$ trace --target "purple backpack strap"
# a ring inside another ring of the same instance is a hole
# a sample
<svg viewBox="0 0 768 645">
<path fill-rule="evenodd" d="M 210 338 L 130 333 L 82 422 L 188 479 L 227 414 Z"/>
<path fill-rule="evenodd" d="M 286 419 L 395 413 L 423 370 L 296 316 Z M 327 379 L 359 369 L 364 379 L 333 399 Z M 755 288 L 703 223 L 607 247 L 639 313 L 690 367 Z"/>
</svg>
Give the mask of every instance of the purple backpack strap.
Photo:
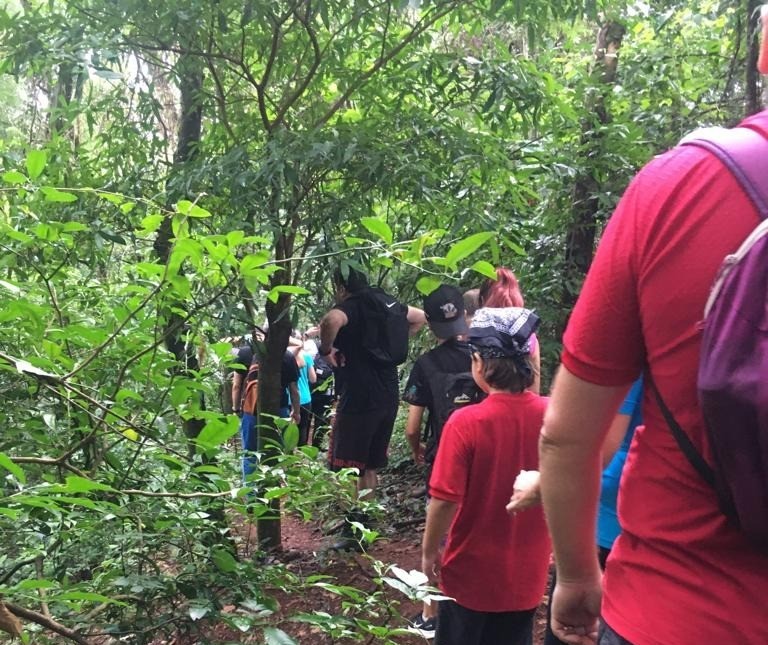
<svg viewBox="0 0 768 645">
<path fill-rule="evenodd" d="M 688 135 L 681 141 L 681 145 L 694 145 L 708 150 L 716 155 L 738 181 L 753 203 L 761 219 L 768 219 L 768 140 L 755 130 L 747 126 L 728 129 L 716 127 L 697 130 Z"/>
</svg>

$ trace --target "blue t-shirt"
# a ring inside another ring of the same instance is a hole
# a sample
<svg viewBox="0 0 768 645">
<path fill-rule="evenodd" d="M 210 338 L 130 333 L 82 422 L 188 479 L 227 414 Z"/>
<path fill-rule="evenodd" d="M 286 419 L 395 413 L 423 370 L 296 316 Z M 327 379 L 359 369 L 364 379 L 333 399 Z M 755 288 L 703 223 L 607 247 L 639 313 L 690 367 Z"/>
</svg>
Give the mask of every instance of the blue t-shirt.
<svg viewBox="0 0 768 645">
<path fill-rule="evenodd" d="M 630 416 L 629 424 L 622 443 L 605 469 L 602 474 L 601 492 L 599 503 L 597 527 L 597 546 L 610 549 L 621 531 L 617 513 L 617 499 L 622 471 L 624 466 L 635 429 L 638 425 L 642 425 L 642 408 L 643 382 L 641 377 L 633 385 L 621 406 L 618 413 Z"/>
<path fill-rule="evenodd" d="M 299 393 L 300 405 L 307 405 L 311 403 L 311 394 L 308 373 L 310 368 L 314 367 L 314 361 L 310 354 L 303 352 L 303 356 L 305 363 L 305 365 L 299 369 L 298 388 Z"/>
</svg>

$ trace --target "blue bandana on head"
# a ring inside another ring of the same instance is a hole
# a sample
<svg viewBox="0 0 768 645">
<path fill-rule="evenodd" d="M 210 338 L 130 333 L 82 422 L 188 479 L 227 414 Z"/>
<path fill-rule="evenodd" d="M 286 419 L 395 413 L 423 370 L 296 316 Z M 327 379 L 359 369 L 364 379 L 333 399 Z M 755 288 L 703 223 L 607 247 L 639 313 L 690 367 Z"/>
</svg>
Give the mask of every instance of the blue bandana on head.
<svg viewBox="0 0 768 645">
<path fill-rule="evenodd" d="M 475 313 L 469 332 L 469 343 L 482 357 L 491 358 L 501 358 L 522 359 L 528 356 L 531 350 L 530 338 L 540 324 L 540 318 L 531 310 L 518 307 L 508 307 L 504 308 L 481 308 Z M 525 365 L 525 360 L 519 362 Z"/>
</svg>

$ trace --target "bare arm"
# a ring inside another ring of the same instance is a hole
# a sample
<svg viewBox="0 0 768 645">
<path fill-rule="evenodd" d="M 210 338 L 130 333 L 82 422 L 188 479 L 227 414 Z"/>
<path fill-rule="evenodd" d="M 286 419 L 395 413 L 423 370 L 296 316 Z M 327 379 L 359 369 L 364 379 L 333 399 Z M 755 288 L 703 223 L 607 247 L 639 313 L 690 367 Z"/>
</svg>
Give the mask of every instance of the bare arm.
<svg viewBox="0 0 768 645">
<path fill-rule="evenodd" d="M 425 408 L 410 404 L 408 410 L 408 415 L 405 428 L 406 437 L 412 452 L 413 458 L 416 463 L 424 463 L 424 447 L 421 442 L 421 428 L 423 415 Z"/>
<path fill-rule="evenodd" d="M 308 372 L 308 380 L 310 384 L 315 384 L 317 381 L 317 377 L 316 372 L 314 368 L 314 365 L 313 365 L 309 367 Z"/>
<path fill-rule="evenodd" d="M 555 380 L 552 397 L 546 412 L 540 440 L 540 462 L 542 498 L 552 540 L 557 568 L 558 583 L 553 599 L 553 629 L 556 636 L 565 642 L 577 645 L 595 642 L 601 595 L 601 575 L 595 548 L 596 509 L 600 486 L 601 447 L 616 411 L 629 386 L 605 387 L 588 383 L 561 367 Z"/>
<path fill-rule="evenodd" d="M 232 408 L 234 412 L 240 412 L 240 406 L 242 387 L 245 381 L 245 375 L 233 370 L 231 394 Z"/>
<path fill-rule="evenodd" d="M 407 319 L 409 323 L 409 335 L 415 335 L 426 323 L 426 317 L 424 311 L 416 307 L 408 306 Z"/>
<path fill-rule="evenodd" d="M 459 506 L 455 503 L 432 497 L 428 503 L 426 524 L 422 544 L 422 572 L 433 582 L 438 578 L 440 566 L 440 555 L 439 551 L 441 540 L 446 534 Z"/>
<path fill-rule="evenodd" d="M 631 416 L 626 414 L 617 414 L 614 418 L 609 428 L 602 446 L 602 469 L 606 468 L 621 445 L 629 427 Z"/>
<path fill-rule="evenodd" d="M 289 383 L 288 388 L 289 388 L 290 400 L 292 410 L 291 412 L 291 416 L 296 423 L 298 423 L 300 416 L 300 397 L 298 389 L 298 385 L 296 381 L 294 381 Z"/>
<path fill-rule="evenodd" d="M 541 503 L 540 479 L 538 471 L 529 471 L 524 477 L 522 470 L 514 484 L 514 491 L 506 510 L 512 514 Z M 627 431 L 631 417 L 625 414 L 617 414 L 610 426 L 602 447 L 602 469 L 606 468 L 621 444 Z"/>
<path fill-rule="evenodd" d="M 346 314 L 339 309 L 332 309 L 325 314 L 320 323 L 320 341 L 319 351 L 320 355 L 327 355 L 331 364 L 335 367 L 338 366 L 332 351 L 334 343 L 340 329 L 348 324 L 348 318 Z"/>
</svg>

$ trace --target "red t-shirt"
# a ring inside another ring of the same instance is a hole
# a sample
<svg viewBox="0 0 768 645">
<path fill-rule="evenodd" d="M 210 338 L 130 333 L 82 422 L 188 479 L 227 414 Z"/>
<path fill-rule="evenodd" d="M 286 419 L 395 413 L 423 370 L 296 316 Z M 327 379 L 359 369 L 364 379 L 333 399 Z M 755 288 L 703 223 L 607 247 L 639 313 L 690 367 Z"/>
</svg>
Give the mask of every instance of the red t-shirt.
<svg viewBox="0 0 768 645">
<path fill-rule="evenodd" d="M 547 399 L 529 392 L 519 394 L 500 393 L 491 395 L 481 403 L 457 410 L 445 425 L 430 482 L 430 493 L 434 498 L 457 503 L 458 511 L 450 528 L 442 560 L 441 584 L 443 592 L 462 606 L 475 611 L 494 612 L 529 610 L 539 605 L 545 587 L 551 546 L 541 508 L 535 508 L 510 516 L 505 509 L 513 490 L 514 481 L 520 470 L 538 470 L 538 439 Z"/>
<path fill-rule="evenodd" d="M 563 364 L 577 377 L 606 387 L 631 383 L 647 363 L 667 405 L 704 455 L 710 458 L 696 392 L 696 377 L 701 338 L 700 323 L 709 289 L 725 255 L 734 251 L 759 221 L 755 210 L 735 179 L 711 153 L 695 147 L 680 147 L 652 161 L 633 181 L 608 225 L 564 337 Z M 689 465 L 646 388 L 643 413 L 646 426 L 637 431 L 625 466 L 619 498 L 619 515 L 623 531 L 612 552 L 604 580 L 603 617 L 612 628 L 635 645 L 690 645 L 694 643 L 761 645 L 768 643 L 768 557 L 751 548 L 741 533 L 726 523 L 712 490 Z"/>
</svg>

